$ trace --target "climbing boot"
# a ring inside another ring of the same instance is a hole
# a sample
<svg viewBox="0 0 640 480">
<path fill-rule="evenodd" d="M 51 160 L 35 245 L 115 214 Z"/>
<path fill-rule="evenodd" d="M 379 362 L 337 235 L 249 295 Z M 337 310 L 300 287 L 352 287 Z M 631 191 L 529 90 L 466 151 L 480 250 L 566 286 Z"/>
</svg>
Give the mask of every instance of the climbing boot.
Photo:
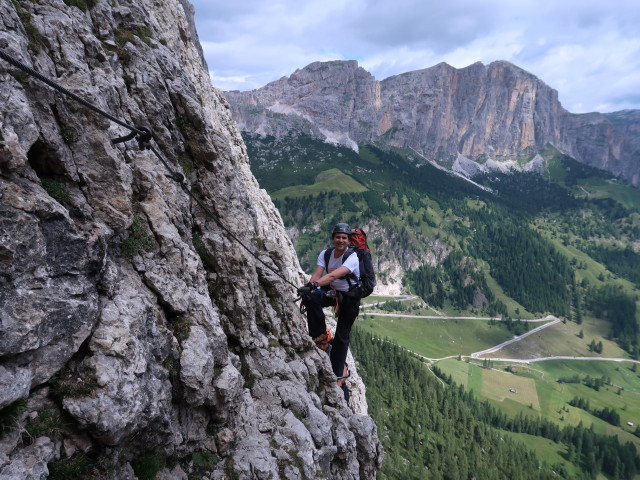
<svg viewBox="0 0 640 480">
<path fill-rule="evenodd" d="M 347 387 L 346 383 L 346 379 L 350 377 L 350 371 L 346 363 L 345 363 L 342 376 L 337 377 L 337 383 L 338 387 L 342 390 L 345 401 L 348 402 L 350 397 L 350 393 Z"/>
<path fill-rule="evenodd" d="M 342 388 L 346 381 L 346 379 L 350 377 L 350 371 L 347 364 L 345 363 L 343 370 L 342 376 L 338 376 L 337 378 L 337 382 L 338 386 Z"/>
<path fill-rule="evenodd" d="M 332 339 L 330 330 L 327 328 L 325 333 L 313 339 L 317 347 L 326 352 L 328 352 L 330 348 Z"/>
</svg>

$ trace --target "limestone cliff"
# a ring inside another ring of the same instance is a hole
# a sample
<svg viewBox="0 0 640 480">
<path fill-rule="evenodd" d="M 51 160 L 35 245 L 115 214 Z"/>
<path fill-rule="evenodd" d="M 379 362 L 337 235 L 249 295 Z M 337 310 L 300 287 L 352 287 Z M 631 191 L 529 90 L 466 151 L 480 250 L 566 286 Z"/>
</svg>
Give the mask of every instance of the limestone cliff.
<svg viewBox="0 0 640 480">
<path fill-rule="evenodd" d="M 0 49 L 130 125 L 150 127 L 154 144 L 173 168 L 185 175 L 187 187 L 208 210 L 202 210 L 168 173 L 157 155 L 130 142 L 114 145 L 110 140 L 128 131 L 0 60 L 0 461 L 0 479 L 45 479 L 52 469 L 83 468 L 83 478 L 131 479 L 155 469 L 159 478 L 264 479 L 287 478 L 373 479 L 382 457 L 374 422 L 355 404 L 356 415 L 341 397 L 326 356 L 308 340 L 305 322 L 293 301 L 293 289 L 283 278 L 297 285 L 302 279 L 299 264 L 276 209 L 250 173 L 245 147 L 222 94 L 209 85 L 187 1 L 0 0 Z M 233 236 L 251 249 L 244 250 Z"/>
<path fill-rule="evenodd" d="M 606 114 L 595 113 L 580 115 L 571 114 L 562 108 L 556 91 L 531 74 L 507 62 L 499 61 L 484 66 L 481 62 L 459 70 L 444 63 L 426 69 L 410 72 L 378 81 L 353 61 L 316 62 L 260 89 L 249 92 L 226 92 L 234 116 L 243 131 L 280 136 L 293 128 L 333 142 L 337 142 L 356 148 L 358 142 L 380 142 L 396 147 L 413 149 L 428 159 L 451 164 L 461 155 L 482 164 L 489 160 L 506 161 L 524 157 L 532 158 L 550 144 L 579 161 L 620 175 L 636 186 L 640 185 L 640 111 L 629 111 Z"/>
</svg>

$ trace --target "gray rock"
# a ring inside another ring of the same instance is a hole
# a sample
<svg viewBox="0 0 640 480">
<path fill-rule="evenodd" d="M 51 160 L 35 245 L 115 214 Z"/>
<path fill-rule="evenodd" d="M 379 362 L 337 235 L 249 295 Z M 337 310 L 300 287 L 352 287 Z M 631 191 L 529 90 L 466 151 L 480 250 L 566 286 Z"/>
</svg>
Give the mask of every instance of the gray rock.
<svg viewBox="0 0 640 480">
<path fill-rule="evenodd" d="M 0 246 L 0 320 L 2 334 L 0 338 L 0 370 L 7 372 L 0 377 L 0 383 L 6 386 L 0 390 L 0 408 L 26 395 L 30 389 L 46 381 L 67 362 L 90 333 L 98 318 L 98 297 L 94 281 L 99 273 L 104 246 L 74 225 L 66 210 L 48 196 L 40 186 L 23 180 L 12 182 L 0 179 L 0 221 L 2 242 Z"/>
<path fill-rule="evenodd" d="M 47 463 L 55 458 L 55 453 L 54 444 L 48 437 L 40 437 L 32 444 L 22 449 L 16 454 L 11 457 L 11 462 L 0 469 L 0 480 L 14 480 L 18 479 L 31 480 L 43 480 L 48 477 L 49 471 L 47 467 Z"/>
<path fill-rule="evenodd" d="M 83 98 L 129 124 L 147 126 L 153 131 L 155 152 L 139 148 L 135 141 L 114 145 L 110 140 L 129 131 L 0 62 L 0 242 L 0 408 L 27 397 L 27 409 L 16 420 L 16 428 L 0 440 L 0 478 L 47 478 L 47 465 L 80 451 L 91 452 L 100 461 L 93 466 L 111 479 L 134 480 L 136 460 L 147 454 L 179 461 L 160 469 L 160 478 L 186 478 L 196 474 L 208 478 L 314 478 L 319 470 L 338 478 L 358 478 L 359 472 L 374 472 L 380 459 L 379 444 L 371 437 L 372 452 L 360 453 L 354 445 L 358 436 L 348 420 L 354 415 L 340 396 L 325 355 L 316 350 L 306 333 L 306 322 L 292 302 L 293 286 L 303 282 L 300 267 L 277 210 L 251 174 L 244 145 L 223 95 L 211 86 L 193 30 L 192 8 L 184 1 L 99 2 L 87 12 L 55 0 L 22 3 L 0 2 L 0 47 Z M 17 432 L 44 409 L 65 410 L 65 425 L 27 447 Z M 196 467 L 188 460 L 194 452 L 215 453 L 218 464 Z M 163 162 L 173 171 L 185 174 L 182 187 L 171 175 Z"/>
</svg>

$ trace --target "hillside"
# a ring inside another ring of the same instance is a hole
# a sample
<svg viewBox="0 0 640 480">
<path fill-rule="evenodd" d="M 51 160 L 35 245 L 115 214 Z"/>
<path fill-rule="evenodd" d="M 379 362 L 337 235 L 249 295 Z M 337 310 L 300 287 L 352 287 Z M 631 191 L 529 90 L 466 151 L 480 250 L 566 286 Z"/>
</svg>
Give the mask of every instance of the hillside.
<svg viewBox="0 0 640 480">
<path fill-rule="evenodd" d="M 316 233 L 341 220 L 365 226 L 375 251 L 384 291 L 399 291 L 410 286 L 434 307 L 505 314 L 515 318 L 519 315 L 550 313 L 571 317 L 581 315 L 586 293 L 606 285 L 617 285 L 625 295 L 638 295 L 638 285 L 633 266 L 640 260 L 636 243 L 640 233 L 640 218 L 637 189 L 605 179 L 606 173 L 580 164 L 550 147 L 542 153 L 545 173 L 493 174 L 480 178 L 484 189 L 430 165 L 417 165 L 411 152 L 384 150 L 372 145 L 361 145 L 358 153 L 344 147 L 334 146 L 306 137 L 263 138 L 244 133 L 252 169 L 261 185 L 272 193 L 294 243 L 304 268 L 309 269 L 316 253 L 328 240 Z M 338 192 L 315 181 L 321 173 L 341 171 L 353 186 Z"/>
<path fill-rule="evenodd" d="M 359 359 L 359 367 L 368 386 L 368 397 L 371 413 L 377 421 L 387 454 L 378 478 L 385 479 L 468 478 L 529 479 L 560 478 L 573 480 L 603 478 L 637 478 L 640 471 L 640 458 L 636 445 L 640 439 L 628 433 L 622 438 L 610 429 L 603 429 L 604 421 L 596 419 L 597 427 L 588 428 L 593 418 L 579 408 L 567 404 L 559 397 L 560 384 L 551 380 L 539 381 L 540 374 L 528 375 L 527 367 L 518 365 L 511 370 L 518 375 L 455 359 L 439 362 L 431 372 L 415 356 L 388 341 L 373 336 L 359 328 L 355 335 L 354 348 Z M 593 409 L 601 408 L 601 397 L 590 395 L 586 386 L 579 393 L 593 398 Z M 552 377 L 567 370 L 556 364 Z M 553 420 L 538 414 L 541 410 L 553 414 Z M 567 390 L 566 397 L 576 392 Z M 614 381 L 619 383 L 620 375 Z"/>
<path fill-rule="evenodd" d="M 588 317 L 580 324 L 550 319 L 532 319 L 524 321 L 494 320 L 478 317 L 451 317 L 424 310 L 424 304 L 412 297 L 395 300 L 387 297 L 369 299 L 359 327 L 359 335 L 373 335 L 387 343 L 396 342 L 431 369 L 448 384 L 456 384 L 475 397 L 487 402 L 508 418 L 519 423 L 510 438 L 521 442 L 547 462 L 554 458 L 554 469 L 568 472 L 562 478 L 581 478 L 590 471 L 578 458 L 566 455 L 567 449 L 562 440 L 549 441 L 544 429 L 528 430 L 522 426 L 527 422 L 546 422 L 554 428 L 589 426 L 592 432 L 603 437 L 614 436 L 620 444 L 631 444 L 637 453 L 640 446 L 640 428 L 636 426 L 640 413 L 640 361 L 631 359 L 615 342 L 607 338 L 608 327 L 606 321 Z M 369 395 L 376 395 L 371 389 L 386 388 L 375 382 L 369 385 Z M 400 373 L 398 381 L 410 381 L 408 377 Z M 398 453 L 401 457 L 412 454 L 401 449 Z M 604 346 L 592 348 L 597 343 Z"/>
<path fill-rule="evenodd" d="M 539 171 L 510 174 L 491 173 L 477 177 L 478 185 L 430 164 L 419 164 L 413 152 L 361 143 L 357 152 L 302 136 L 289 135 L 279 139 L 244 133 L 252 168 L 259 182 L 273 195 L 305 269 L 312 268 L 316 252 L 330 241 L 327 233 L 333 223 L 343 220 L 366 227 L 382 285 L 378 294 L 405 292 L 418 296 L 410 301 L 396 301 L 391 295 L 381 297 L 387 304 L 363 309 L 358 334 L 386 338 L 429 362 L 448 384 L 456 383 L 506 417 L 492 426 L 510 431 L 498 434 L 526 444 L 540 459 L 547 459 L 564 478 L 594 478 L 593 461 L 575 454 L 576 447 L 512 424 L 522 415 L 533 422 L 546 422 L 558 429 L 592 427 L 603 443 L 611 435 L 635 453 L 640 441 L 626 421 L 637 424 L 640 382 L 630 361 L 638 358 L 639 299 L 640 287 L 637 276 L 640 219 L 638 190 L 611 179 L 609 173 L 581 164 L 550 146 L 539 154 Z M 376 383 L 381 374 L 376 362 L 367 375 L 369 404 L 381 430 L 387 455 L 380 478 L 419 478 L 421 465 L 444 469 L 442 457 L 434 457 L 433 441 L 425 448 L 416 446 L 423 436 L 440 438 L 428 427 L 422 431 L 396 411 L 390 421 L 391 391 L 405 386 Z M 540 323 L 530 323 L 549 314 L 560 316 L 563 321 L 490 354 L 471 356 L 535 329 Z M 576 361 L 567 363 L 526 363 L 534 359 L 554 356 L 613 357 L 630 363 Z M 425 399 L 416 400 L 412 390 L 403 404 L 410 419 L 420 417 Z M 335 178 L 349 178 L 348 189 L 336 193 L 323 182 L 323 171 Z M 406 442 L 390 432 L 398 425 L 413 432 L 414 439 Z M 622 419 L 616 427 L 599 417 L 606 408 Z M 586 385 L 590 378 L 610 382 L 598 392 Z M 588 409 L 572 406 L 575 397 L 590 400 Z M 469 472 L 483 466 L 469 459 Z M 576 384 L 559 383 L 564 378 L 578 378 Z M 604 471 L 615 476 L 615 466 L 608 465 Z M 403 381 L 406 372 L 390 375 Z M 522 472 L 517 476 L 496 478 L 528 478 Z M 512 362 L 498 362 L 495 358 L 510 358 Z M 445 447 L 457 452 L 455 442 Z"/>
</svg>

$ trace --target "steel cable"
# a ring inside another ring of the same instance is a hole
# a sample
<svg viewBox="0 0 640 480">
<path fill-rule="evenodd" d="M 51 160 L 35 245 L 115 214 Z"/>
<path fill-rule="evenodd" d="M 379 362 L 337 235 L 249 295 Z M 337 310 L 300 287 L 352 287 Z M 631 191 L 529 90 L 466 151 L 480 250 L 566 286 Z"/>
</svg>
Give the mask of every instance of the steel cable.
<svg viewBox="0 0 640 480">
<path fill-rule="evenodd" d="M 9 63 L 41 81 L 47 85 L 91 110 L 121 126 L 128 129 L 133 133 L 112 140 L 113 143 L 121 143 L 136 138 L 141 149 L 150 149 L 158 158 L 169 173 L 167 176 L 177 182 L 185 193 L 223 230 L 252 256 L 285 282 L 295 288 L 298 287 L 274 268 L 263 260 L 239 239 L 234 233 L 230 231 L 204 203 L 193 194 L 186 184 L 182 174 L 172 169 L 169 163 L 164 157 L 151 143 L 153 135 L 150 129 L 146 127 L 134 127 L 99 108 L 15 58 L 7 53 L 4 49 L 0 47 L 0 57 Z"/>
</svg>

